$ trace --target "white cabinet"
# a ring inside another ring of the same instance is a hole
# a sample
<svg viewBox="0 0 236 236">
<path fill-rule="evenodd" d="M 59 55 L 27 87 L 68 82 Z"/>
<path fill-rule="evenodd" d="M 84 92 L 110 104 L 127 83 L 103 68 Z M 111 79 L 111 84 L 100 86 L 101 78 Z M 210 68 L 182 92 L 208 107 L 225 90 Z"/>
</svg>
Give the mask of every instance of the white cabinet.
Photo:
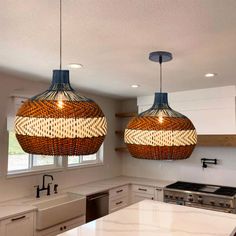
<svg viewBox="0 0 236 236">
<path fill-rule="evenodd" d="M 193 123 L 196 129 L 198 134 L 236 134 L 236 102 L 235 98 L 236 92 L 236 86 L 226 86 L 224 87 L 220 87 L 204 89 L 184 91 L 180 92 L 170 93 L 168 94 L 169 100 L 169 104 L 171 108 L 187 116 Z M 144 111 L 151 107 L 153 103 L 154 99 L 154 95 L 150 96 L 138 97 L 138 101 L 139 113 Z"/>
<path fill-rule="evenodd" d="M 109 193 L 109 213 L 111 213 L 118 210 L 123 208 L 127 206 L 128 206 L 129 202 L 129 187 L 128 185 L 124 185 L 110 190 Z"/>
<path fill-rule="evenodd" d="M 155 189 L 155 200 L 160 201 L 162 201 L 163 203 L 164 199 L 164 195 L 163 197 L 164 192 L 163 194 L 163 188 L 157 187 Z"/>
<path fill-rule="evenodd" d="M 27 213 L 14 216 L 1 221 L 0 224 L 0 235 L 3 236 L 33 236 L 34 234 L 34 213 L 32 212 L 28 213 Z"/>
<path fill-rule="evenodd" d="M 65 222 L 54 226 L 40 231 L 36 231 L 36 236 L 54 236 L 64 232 L 71 229 L 79 226 L 83 224 L 85 224 L 85 216 L 81 216 L 81 217 L 76 218 Z"/>
<path fill-rule="evenodd" d="M 131 187 L 131 202 L 132 204 L 136 203 L 145 199 L 149 199 L 154 200 L 155 198 L 155 188 L 150 186 L 138 185 L 133 184 Z"/>
</svg>

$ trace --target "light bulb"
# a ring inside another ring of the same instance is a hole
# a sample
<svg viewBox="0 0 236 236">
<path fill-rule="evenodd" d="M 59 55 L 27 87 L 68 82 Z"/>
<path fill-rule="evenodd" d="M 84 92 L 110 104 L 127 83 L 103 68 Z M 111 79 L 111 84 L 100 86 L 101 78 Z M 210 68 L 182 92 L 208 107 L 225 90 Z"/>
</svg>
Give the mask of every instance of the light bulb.
<svg viewBox="0 0 236 236">
<path fill-rule="evenodd" d="M 62 100 L 59 100 L 57 104 L 58 108 L 61 109 L 64 107 L 64 104 Z"/>
<path fill-rule="evenodd" d="M 163 123 L 163 117 L 161 115 L 158 119 L 160 123 Z"/>
</svg>

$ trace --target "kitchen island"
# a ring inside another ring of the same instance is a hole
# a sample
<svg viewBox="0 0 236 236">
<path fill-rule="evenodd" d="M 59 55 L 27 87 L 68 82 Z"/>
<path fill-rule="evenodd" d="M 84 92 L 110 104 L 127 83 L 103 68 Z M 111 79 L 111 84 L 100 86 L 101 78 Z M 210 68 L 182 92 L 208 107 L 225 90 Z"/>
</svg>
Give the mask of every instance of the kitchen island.
<svg viewBox="0 0 236 236">
<path fill-rule="evenodd" d="M 81 226 L 60 234 L 60 236 L 155 236 L 188 236 L 192 235 L 211 236 L 233 236 L 236 231 L 236 215 L 232 214 L 200 209 L 176 205 L 160 202 L 149 200 L 145 200 L 118 211 L 96 220 Z"/>
</svg>

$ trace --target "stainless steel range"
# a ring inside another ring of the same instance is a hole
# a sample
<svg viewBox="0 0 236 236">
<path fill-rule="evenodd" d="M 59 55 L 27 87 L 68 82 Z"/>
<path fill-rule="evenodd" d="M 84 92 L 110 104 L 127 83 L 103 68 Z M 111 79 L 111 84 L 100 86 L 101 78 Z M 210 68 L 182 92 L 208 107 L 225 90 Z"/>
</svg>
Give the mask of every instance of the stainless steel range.
<svg viewBox="0 0 236 236">
<path fill-rule="evenodd" d="M 195 183 L 183 182 L 179 181 L 175 183 L 170 185 L 169 185 L 164 188 L 164 201 L 170 203 L 189 206 L 192 207 L 202 208 L 230 213 L 236 213 L 236 201 L 235 197 L 236 193 L 236 188 L 223 186 L 210 185 Z"/>
</svg>

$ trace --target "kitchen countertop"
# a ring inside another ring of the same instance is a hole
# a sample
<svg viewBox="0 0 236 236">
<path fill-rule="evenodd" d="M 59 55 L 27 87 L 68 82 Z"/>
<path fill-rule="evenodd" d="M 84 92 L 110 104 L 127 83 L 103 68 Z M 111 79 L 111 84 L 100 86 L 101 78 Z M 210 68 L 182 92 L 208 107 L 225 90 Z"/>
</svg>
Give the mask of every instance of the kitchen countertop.
<svg viewBox="0 0 236 236">
<path fill-rule="evenodd" d="M 236 231 L 236 215 L 213 211 L 206 210 L 171 204 L 148 200 L 143 201 L 135 204 L 96 220 L 58 235 L 63 236 L 130 236 L 191 236 L 195 235 L 208 236 L 233 236 Z"/>
<path fill-rule="evenodd" d="M 159 180 L 144 178 L 133 177 L 125 176 L 120 176 L 113 178 L 89 183 L 70 188 L 65 189 L 64 191 L 70 192 L 77 193 L 87 196 L 96 193 L 103 191 L 104 191 L 124 185 L 129 184 L 136 184 L 148 186 L 159 187 L 161 188 L 166 186 L 176 181 L 169 181 Z"/>
<path fill-rule="evenodd" d="M 70 188 L 63 189 L 58 195 L 44 196 L 38 199 L 37 200 L 34 196 L 30 196 L 23 198 L 8 201 L 0 202 L 0 220 L 8 218 L 18 214 L 23 214 L 31 211 L 35 211 L 38 209 L 31 203 L 34 203 L 56 197 L 66 192 L 70 192 L 75 193 L 86 196 L 92 194 L 103 191 L 107 191 L 107 190 L 127 184 L 141 184 L 149 186 L 159 187 L 163 187 L 169 184 L 174 182 L 150 179 L 124 176 L 120 176 L 118 177 L 112 178 L 80 185 Z"/>
</svg>

